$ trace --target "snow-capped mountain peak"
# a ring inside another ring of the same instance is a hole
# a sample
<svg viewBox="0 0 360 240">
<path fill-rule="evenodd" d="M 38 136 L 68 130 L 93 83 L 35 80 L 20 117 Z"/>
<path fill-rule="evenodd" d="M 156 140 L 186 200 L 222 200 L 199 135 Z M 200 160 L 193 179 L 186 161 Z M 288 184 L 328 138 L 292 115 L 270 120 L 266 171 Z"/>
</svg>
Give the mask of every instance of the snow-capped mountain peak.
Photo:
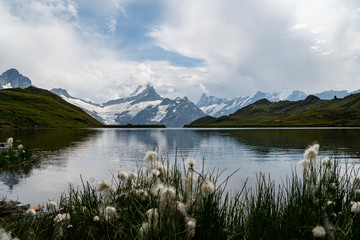
<svg viewBox="0 0 360 240">
<path fill-rule="evenodd" d="M 131 93 L 130 97 L 135 96 L 140 93 L 144 91 L 145 89 L 145 87 L 141 85 L 140 85 Z"/>
<path fill-rule="evenodd" d="M 13 69 L 10 69 L 0 75 L 0 89 L 11 88 L 26 88 L 32 86 L 32 84 L 29 78 L 26 77 L 19 73 L 17 69 L 11 68 Z"/>
<path fill-rule="evenodd" d="M 51 91 L 52 92 L 58 95 L 59 96 L 63 96 L 69 98 L 71 98 L 70 94 L 64 89 L 60 88 L 55 88 L 51 89 Z"/>
<path fill-rule="evenodd" d="M 287 100 L 290 95 L 291 95 L 293 91 L 292 91 L 287 88 L 284 88 L 279 92 L 278 97 L 280 101 Z"/>
<path fill-rule="evenodd" d="M 181 127 L 205 115 L 197 106 L 186 98 L 187 97 L 181 98 L 179 97 L 174 100 L 163 98 L 158 94 L 152 86 L 148 84 L 146 87 L 141 86 L 137 87 L 133 93 L 128 97 L 109 101 L 101 105 L 95 104 L 76 98 L 72 97 L 63 89 L 53 89 L 52 91 L 60 96 L 65 100 L 81 108 L 98 120 L 106 124 L 120 125 L 133 124 L 163 124 L 169 127 Z"/>
<path fill-rule="evenodd" d="M 219 117 L 224 115 L 228 115 L 233 113 L 239 109 L 255 102 L 261 99 L 265 98 L 272 102 L 288 100 L 294 101 L 301 100 L 305 99 L 307 95 L 303 92 L 297 91 L 291 92 L 288 88 L 284 88 L 278 92 L 269 93 L 258 91 L 252 95 L 243 97 L 236 98 L 229 100 L 212 96 L 206 96 L 204 93 L 201 97 L 197 105 L 197 106 L 207 114 L 215 117 Z"/>
</svg>

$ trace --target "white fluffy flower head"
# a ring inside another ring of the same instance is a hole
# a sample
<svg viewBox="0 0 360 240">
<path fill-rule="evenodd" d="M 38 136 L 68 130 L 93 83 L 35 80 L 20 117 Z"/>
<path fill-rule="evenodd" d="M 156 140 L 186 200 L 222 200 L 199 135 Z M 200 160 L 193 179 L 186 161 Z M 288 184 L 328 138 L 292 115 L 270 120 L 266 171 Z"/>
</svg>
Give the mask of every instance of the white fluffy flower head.
<svg viewBox="0 0 360 240">
<path fill-rule="evenodd" d="M 115 191 L 115 188 L 109 183 L 103 180 L 102 180 L 99 185 L 98 188 L 99 191 L 103 191 L 103 192 L 107 193 Z"/>
<path fill-rule="evenodd" d="M 360 211 L 360 202 L 352 202 L 351 205 L 352 203 L 351 212 L 354 213 L 359 213 Z"/>
<path fill-rule="evenodd" d="M 168 199 L 166 200 L 175 199 L 176 195 L 176 191 L 173 187 L 169 186 L 166 186 L 162 188 L 160 194 L 160 198 L 161 200 Z"/>
<path fill-rule="evenodd" d="M 127 181 L 128 179 L 128 174 L 124 171 L 120 171 L 118 174 L 118 179 L 123 181 Z"/>
<path fill-rule="evenodd" d="M 117 214 L 116 213 L 116 209 L 114 207 L 108 206 L 105 209 L 105 220 L 107 221 L 111 221 L 115 219 Z"/>
<path fill-rule="evenodd" d="M 215 191 L 215 187 L 214 187 L 213 183 L 209 182 L 211 181 L 206 180 L 206 182 L 205 180 L 201 187 L 201 190 L 204 195 L 208 195 L 213 193 Z"/>
<path fill-rule="evenodd" d="M 33 216 L 35 216 L 36 215 L 36 211 L 33 209 L 29 209 L 26 211 L 26 215 Z"/>
<path fill-rule="evenodd" d="M 184 203 L 180 202 L 177 202 L 177 209 L 182 215 L 186 217 L 187 215 L 186 207 Z"/>
<path fill-rule="evenodd" d="M 51 211 L 55 211 L 57 206 L 57 204 L 55 202 L 51 201 L 47 203 L 47 209 Z"/>
<path fill-rule="evenodd" d="M 193 159 L 188 159 L 186 162 L 187 165 L 191 168 L 193 168 L 195 165 L 195 160 Z"/>
<path fill-rule="evenodd" d="M 331 167 L 332 166 L 332 162 L 330 158 L 326 157 L 322 159 L 322 165 L 324 166 Z"/>
<path fill-rule="evenodd" d="M 95 222 L 99 222 L 100 219 L 99 216 L 94 216 L 93 221 Z"/>
<path fill-rule="evenodd" d="M 306 168 L 310 166 L 310 160 L 306 159 L 304 159 L 300 161 L 299 160 L 298 165 L 299 165 L 304 168 Z"/>
<path fill-rule="evenodd" d="M 128 181 L 132 181 L 132 180 L 136 179 L 137 175 L 133 172 L 130 172 L 128 175 Z"/>
<path fill-rule="evenodd" d="M 319 151 L 319 144 L 315 144 L 311 146 L 310 146 L 305 150 L 304 154 L 304 158 L 310 160 L 315 160 L 318 155 Z"/>
<path fill-rule="evenodd" d="M 148 165 L 149 161 L 150 163 L 155 161 L 157 156 L 157 153 L 153 151 L 148 151 L 150 152 L 147 152 L 145 157 L 144 160 Z"/>
<path fill-rule="evenodd" d="M 9 138 L 8 138 L 6 142 L 11 145 L 13 144 L 13 138 L 11 137 Z"/>
<path fill-rule="evenodd" d="M 62 214 L 60 213 L 54 218 L 54 222 L 57 223 L 65 221 L 69 221 L 70 219 L 70 215 L 71 214 L 67 213 Z"/>
<path fill-rule="evenodd" d="M 153 221 L 151 222 L 156 223 L 158 222 L 159 212 L 157 208 L 151 208 L 153 209 L 149 209 L 146 213 L 147 216 L 149 221 Z"/>
<path fill-rule="evenodd" d="M 315 226 L 317 227 L 313 228 L 312 233 L 313 231 L 313 236 L 316 238 L 321 238 L 325 236 L 326 235 L 326 231 L 325 231 L 324 227 L 320 226 Z"/>
</svg>

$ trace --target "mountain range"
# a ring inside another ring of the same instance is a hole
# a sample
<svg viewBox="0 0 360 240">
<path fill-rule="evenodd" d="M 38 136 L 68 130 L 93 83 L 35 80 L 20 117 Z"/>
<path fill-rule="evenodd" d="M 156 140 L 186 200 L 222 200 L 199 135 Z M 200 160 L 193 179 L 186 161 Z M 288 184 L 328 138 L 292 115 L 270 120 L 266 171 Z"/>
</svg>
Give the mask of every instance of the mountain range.
<svg viewBox="0 0 360 240">
<path fill-rule="evenodd" d="M 208 96 L 205 94 L 203 94 L 197 104 L 196 104 L 204 113 L 213 117 L 218 117 L 232 114 L 238 110 L 244 107 L 256 102 L 261 99 L 266 99 L 271 102 L 288 101 L 297 101 L 306 99 L 308 95 L 301 91 L 291 91 L 285 87 L 282 91 L 278 92 L 271 93 L 267 93 L 259 91 L 253 95 L 244 97 L 234 98 L 230 100 L 223 98 L 218 98 L 214 96 Z M 360 92 L 359 90 L 352 92 L 344 91 L 337 91 L 332 90 L 314 94 L 314 96 L 321 98 L 319 99 L 328 100 L 335 98 L 333 97 L 341 98 Z"/>
<path fill-rule="evenodd" d="M 173 99 L 164 98 L 159 95 L 152 86 L 148 84 L 147 86 L 139 86 L 135 90 L 129 97 L 112 100 L 101 104 L 95 103 L 71 96 L 65 89 L 57 88 L 50 90 L 66 101 L 82 109 L 87 113 L 100 122 L 108 125 L 147 124 L 162 124 L 168 127 L 181 127 L 207 115 L 214 117 L 218 117 L 235 113 L 236 111 L 257 101 L 264 98 L 272 102 L 287 101 L 297 101 L 306 99 L 308 95 L 300 91 L 291 91 L 286 88 L 279 92 L 269 93 L 259 91 L 251 96 L 240 97 L 229 100 L 224 98 L 219 98 L 203 94 L 196 105 L 186 97 Z M 31 80 L 21 74 L 15 69 L 11 69 L 0 75 L 0 89 L 9 88 L 26 88 L 32 85 Z M 360 91 L 351 92 L 345 91 L 331 91 L 313 94 L 321 99 L 333 99 L 334 97 L 341 98 Z"/>
<path fill-rule="evenodd" d="M 266 99 L 259 100 L 254 103 L 242 108 L 230 115 L 217 118 L 208 116 L 198 119 L 186 127 L 275 127 L 355 127 L 360 126 L 360 93 L 355 93 L 343 98 L 334 98 L 331 100 L 321 100 L 319 97 L 311 95 L 307 96 L 306 99 L 297 101 L 287 101 L 271 102 Z"/>
<path fill-rule="evenodd" d="M 112 100 L 102 104 L 97 104 L 70 96 L 66 90 L 57 88 L 50 91 L 58 95 L 68 102 L 85 110 L 90 115 L 101 122 L 114 125 L 139 124 L 162 124 L 168 127 L 181 127 L 205 115 L 199 108 L 186 97 L 181 98 L 179 97 L 173 100 L 168 98 L 162 98 L 151 85 L 144 86 L 139 86 L 129 97 Z"/>
</svg>

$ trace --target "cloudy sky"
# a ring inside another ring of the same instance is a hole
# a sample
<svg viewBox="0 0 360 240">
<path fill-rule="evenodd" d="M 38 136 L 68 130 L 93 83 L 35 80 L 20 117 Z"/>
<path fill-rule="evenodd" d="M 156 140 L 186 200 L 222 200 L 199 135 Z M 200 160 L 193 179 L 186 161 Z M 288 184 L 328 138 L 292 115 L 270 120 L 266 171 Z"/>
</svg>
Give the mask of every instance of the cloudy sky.
<svg viewBox="0 0 360 240">
<path fill-rule="evenodd" d="M 301 90 L 307 93 L 314 93 L 332 89 L 350 91 L 360 89 L 360 2 L 356 0 L 215 0 L 101 0 L 0 0 L 0 73 L 12 68 L 18 69 L 23 75 L 28 76 L 37 87 L 48 89 L 59 87 L 67 89 L 71 95 L 100 103 L 108 100 L 127 96 L 139 85 L 152 84 L 160 95 L 171 98 L 186 96 L 196 102 L 202 93 L 229 98 L 250 95 L 259 90 L 268 92 L 279 91 L 285 87 L 294 90 Z"/>
</svg>

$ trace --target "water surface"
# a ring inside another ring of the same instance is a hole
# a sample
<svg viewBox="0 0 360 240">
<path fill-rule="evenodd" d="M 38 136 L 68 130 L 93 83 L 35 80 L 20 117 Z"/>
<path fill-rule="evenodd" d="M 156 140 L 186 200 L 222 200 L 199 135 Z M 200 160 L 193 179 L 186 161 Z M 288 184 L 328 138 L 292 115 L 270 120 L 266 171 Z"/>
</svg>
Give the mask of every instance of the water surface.
<svg viewBox="0 0 360 240">
<path fill-rule="evenodd" d="M 14 130 L 0 131 L 0 141 L 4 141 L 8 137 L 13 137 L 15 141 L 31 148 L 35 154 L 41 154 L 42 162 L 39 168 L 35 168 L 25 173 L 7 172 L 0 172 L 0 196 L 34 205 L 49 200 L 56 200 L 62 191 L 66 190 L 70 183 L 76 186 L 81 186 L 81 178 L 95 184 L 103 179 L 109 180 L 120 170 L 134 171 L 138 165 L 142 165 L 145 152 L 156 149 L 162 157 L 167 158 L 172 162 L 176 159 L 195 158 L 197 163 L 196 167 L 199 171 L 203 159 L 208 170 L 216 169 L 225 170 L 222 179 L 235 170 L 241 168 L 230 180 L 229 189 L 240 189 L 247 177 L 249 184 L 254 184 L 258 172 L 270 174 L 273 179 L 279 182 L 294 170 L 297 162 L 302 159 L 303 152 L 306 147 L 316 141 L 320 144 L 320 155 L 324 156 L 345 158 L 358 165 L 360 158 L 360 129 L 352 129 L 60 129 Z"/>
</svg>

